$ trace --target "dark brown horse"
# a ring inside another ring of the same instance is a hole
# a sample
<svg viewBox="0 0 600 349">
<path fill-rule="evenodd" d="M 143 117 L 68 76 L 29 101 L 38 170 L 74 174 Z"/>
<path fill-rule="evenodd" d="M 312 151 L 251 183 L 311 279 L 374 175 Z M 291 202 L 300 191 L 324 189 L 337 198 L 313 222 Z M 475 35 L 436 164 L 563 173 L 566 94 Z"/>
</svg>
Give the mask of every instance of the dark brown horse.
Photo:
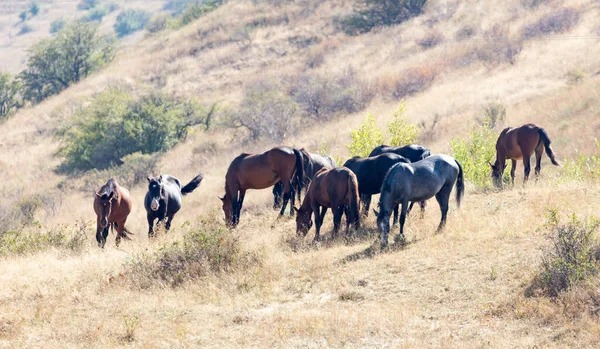
<svg viewBox="0 0 600 349">
<path fill-rule="evenodd" d="M 350 224 L 353 224 L 356 230 L 360 225 L 358 181 L 354 172 L 344 167 L 332 169 L 322 169 L 315 175 L 309 187 L 301 207 L 297 211 L 296 224 L 297 222 L 297 234 L 305 237 L 312 225 L 312 221 L 311 217 L 314 212 L 315 218 L 315 227 L 316 231 L 314 241 L 320 240 L 320 231 L 327 208 L 331 208 L 334 216 L 334 228 L 332 234 L 332 239 L 336 236 L 340 225 L 342 214 L 346 213 L 346 236 L 348 236 Z"/>
<path fill-rule="evenodd" d="M 97 228 L 96 237 L 99 247 L 104 248 L 108 234 L 109 226 L 117 230 L 116 245 L 118 246 L 122 238 L 130 240 L 127 233 L 131 234 L 125 227 L 125 223 L 132 208 L 132 201 L 129 192 L 126 188 L 122 187 L 113 179 L 109 179 L 107 183 L 101 187 L 99 191 L 95 193 L 94 202 L 94 210 L 97 216 Z"/>
<path fill-rule="evenodd" d="M 494 184 L 498 187 L 502 187 L 502 176 L 506 167 L 506 160 L 510 159 L 512 163 L 511 170 L 511 180 L 514 185 L 516 161 L 522 159 L 524 166 L 524 183 L 528 180 L 531 168 L 530 159 L 535 151 L 536 159 L 535 176 L 539 176 L 541 168 L 541 159 L 545 148 L 545 150 L 553 165 L 560 166 L 557 161 L 550 145 L 551 141 L 544 129 L 533 124 L 527 124 L 517 128 L 505 128 L 501 133 L 496 144 L 496 160 L 494 164 L 488 163 L 491 167 Z"/>
<path fill-rule="evenodd" d="M 284 199 L 280 214 L 283 215 L 289 200 L 294 206 L 294 190 L 292 186 L 293 177 L 299 184 L 304 181 L 302 162 L 303 158 L 299 151 L 290 147 L 281 146 L 273 148 L 261 154 L 242 154 L 234 159 L 227 170 L 225 188 L 225 196 L 221 198 L 227 224 L 234 227 L 239 223 L 240 214 L 246 190 L 251 189 L 262 189 L 270 187 L 281 180 L 284 186 Z M 290 209 L 290 216 L 295 212 Z"/>
</svg>

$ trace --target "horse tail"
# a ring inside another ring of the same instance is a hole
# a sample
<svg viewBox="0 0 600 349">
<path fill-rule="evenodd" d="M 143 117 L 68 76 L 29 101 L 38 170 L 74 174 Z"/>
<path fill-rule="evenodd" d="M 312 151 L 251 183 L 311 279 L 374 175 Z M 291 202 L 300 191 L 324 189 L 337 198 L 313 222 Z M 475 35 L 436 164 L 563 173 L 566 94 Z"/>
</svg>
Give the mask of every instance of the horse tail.
<svg viewBox="0 0 600 349">
<path fill-rule="evenodd" d="M 455 161 L 459 168 L 459 171 L 456 184 L 456 198 L 457 206 L 460 207 L 461 200 L 464 194 L 465 186 L 464 182 L 463 169 L 460 163 L 455 158 Z"/>
<path fill-rule="evenodd" d="M 136 235 L 130 231 L 126 226 L 123 227 L 122 238 L 123 238 L 127 240 L 131 240 L 130 235 Z M 114 221 L 112 229 L 117 229 L 118 227 L 118 223 Z"/>
<path fill-rule="evenodd" d="M 349 195 L 350 195 L 350 210 L 352 217 L 352 221 L 357 229 L 360 227 L 360 214 L 359 210 L 360 202 L 358 188 L 358 183 L 356 177 L 350 172 L 347 179 Z M 349 219 L 348 217 L 345 218 Z"/>
<path fill-rule="evenodd" d="M 552 164 L 556 166 L 560 166 L 560 165 L 555 158 L 555 156 L 552 149 L 550 145 L 551 141 L 546 131 L 542 128 L 538 128 L 538 132 L 540 136 L 540 143 L 543 142 L 544 144 L 545 149 L 548 156 L 551 160 Z"/>
<path fill-rule="evenodd" d="M 194 177 L 188 184 L 181 188 L 181 194 L 185 196 L 185 195 L 190 193 L 194 191 L 201 183 L 203 179 L 203 174 L 201 173 Z"/>
<path fill-rule="evenodd" d="M 295 183 L 297 187 L 298 194 L 298 200 L 301 201 L 301 190 L 303 186 L 304 176 L 303 159 L 303 155 L 297 149 L 293 149 L 294 154 L 296 159 L 296 165 L 295 163 L 296 168 L 295 175 Z"/>
<path fill-rule="evenodd" d="M 432 155 L 431 154 L 431 153 L 429 149 L 425 148 L 422 154 L 421 159 L 424 159 Z"/>
</svg>

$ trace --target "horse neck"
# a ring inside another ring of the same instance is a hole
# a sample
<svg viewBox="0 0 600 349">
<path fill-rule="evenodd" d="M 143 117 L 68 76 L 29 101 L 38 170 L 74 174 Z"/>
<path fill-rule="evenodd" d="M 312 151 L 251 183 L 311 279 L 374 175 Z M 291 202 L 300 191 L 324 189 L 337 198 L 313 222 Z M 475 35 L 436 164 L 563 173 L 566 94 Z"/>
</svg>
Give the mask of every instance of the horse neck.
<svg viewBox="0 0 600 349">
<path fill-rule="evenodd" d="M 312 212 L 312 208 L 311 197 L 310 192 L 307 192 L 302 203 L 300 207 L 300 210 L 309 211 L 307 212 Z"/>
</svg>

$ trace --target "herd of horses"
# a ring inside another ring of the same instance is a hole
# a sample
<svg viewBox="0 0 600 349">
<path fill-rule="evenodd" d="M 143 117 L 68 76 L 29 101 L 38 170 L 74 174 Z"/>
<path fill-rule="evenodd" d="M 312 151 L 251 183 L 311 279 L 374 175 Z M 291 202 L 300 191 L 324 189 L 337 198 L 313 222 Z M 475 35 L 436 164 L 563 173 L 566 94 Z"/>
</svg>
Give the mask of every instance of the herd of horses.
<svg viewBox="0 0 600 349">
<path fill-rule="evenodd" d="M 280 216 L 284 214 L 289 202 L 290 206 L 289 215 L 296 215 L 296 234 L 305 237 L 315 221 L 315 241 L 320 240 L 320 230 L 327 210 L 331 208 L 334 224 L 332 238 L 336 237 L 340 227 L 342 215 L 346 215 L 346 236 L 351 228 L 358 229 L 361 223 L 361 216 L 368 217 L 372 194 L 381 194 L 378 203 L 379 211 L 373 210 L 377 217 L 377 224 L 382 249 L 387 246 L 390 227 L 390 216 L 394 213 L 393 224 L 397 224 L 400 209 L 398 238 L 403 239 L 405 220 L 415 202 L 419 203 L 423 215 L 426 201 L 434 197 L 439 204 L 441 215 L 438 231 L 445 227 L 451 192 L 456 186 L 456 202 L 459 207 L 465 190 L 463 168 L 457 160 L 447 155 L 431 153 L 429 149 L 412 143 L 403 147 L 377 146 L 366 158 L 352 157 L 340 168 L 331 157 L 311 153 L 306 150 L 283 146 L 276 147 L 259 154 L 241 154 L 232 161 L 225 176 L 225 194 L 221 199 L 227 225 L 232 229 L 238 225 L 244 199 L 248 189 L 264 189 L 273 186 L 274 208 L 280 209 Z M 489 163 L 494 184 L 500 187 L 507 160 L 512 161 L 511 176 L 514 185 L 516 161 L 521 159 L 524 164 L 524 182 L 528 180 L 530 169 L 530 158 L 535 152 L 536 158 L 535 176 L 540 175 L 542 154 L 545 150 L 553 165 L 559 166 L 551 147 L 551 141 L 544 129 L 532 124 L 527 124 L 517 128 L 507 128 L 502 131 L 496 143 L 496 159 L 494 164 Z M 202 183 L 203 175 L 199 174 L 183 187 L 176 177 L 168 175 L 148 176 L 148 189 L 144 201 L 149 226 L 148 237 L 154 236 L 154 221 L 165 225 L 166 231 L 170 229 L 174 216 L 182 206 L 182 197 L 194 191 Z M 94 207 L 97 217 L 96 239 L 100 247 L 104 247 L 110 227 L 116 231 L 116 246 L 122 239 L 128 239 L 131 234 L 124 226 L 132 207 L 132 200 L 128 190 L 111 179 L 95 193 Z M 302 202 L 298 209 L 295 205 L 295 197 Z M 303 189 L 306 193 L 303 202 L 300 195 Z"/>
</svg>

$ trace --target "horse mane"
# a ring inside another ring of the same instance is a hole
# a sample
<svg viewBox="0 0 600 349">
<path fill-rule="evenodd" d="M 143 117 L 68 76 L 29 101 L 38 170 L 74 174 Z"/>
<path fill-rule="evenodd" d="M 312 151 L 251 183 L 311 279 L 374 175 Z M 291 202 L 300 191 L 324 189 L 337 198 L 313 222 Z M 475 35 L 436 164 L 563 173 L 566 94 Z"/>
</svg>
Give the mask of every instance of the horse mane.
<svg viewBox="0 0 600 349">
<path fill-rule="evenodd" d="M 510 131 L 510 127 L 507 127 L 501 131 L 500 136 L 505 135 L 508 131 L 509 129 Z"/>
<path fill-rule="evenodd" d="M 111 192 L 113 192 L 113 198 L 118 199 L 119 194 L 117 189 L 118 185 L 116 181 L 112 178 L 110 178 L 107 182 L 107 183 L 102 186 L 98 192 L 102 197 L 102 199 L 107 199 Z"/>
</svg>

